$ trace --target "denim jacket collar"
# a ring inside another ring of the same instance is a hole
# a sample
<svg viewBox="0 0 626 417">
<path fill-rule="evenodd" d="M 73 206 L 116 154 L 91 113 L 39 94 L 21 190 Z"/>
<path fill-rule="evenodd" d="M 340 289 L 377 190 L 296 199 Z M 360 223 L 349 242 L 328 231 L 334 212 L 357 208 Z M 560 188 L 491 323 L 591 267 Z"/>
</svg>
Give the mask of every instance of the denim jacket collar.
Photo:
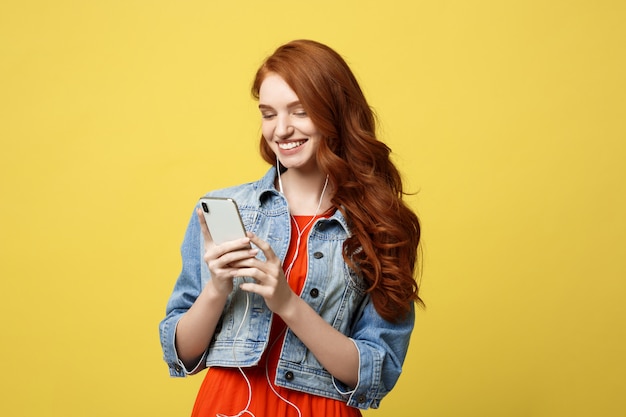
<svg viewBox="0 0 626 417">
<path fill-rule="evenodd" d="M 275 183 L 277 174 L 276 167 L 271 167 L 260 180 L 252 184 L 257 196 L 257 201 L 259 202 L 259 206 L 263 206 L 267 199 L 276 198 L 285 198 L 275 187 Z M 348 237 L 351 236 L 350 229 L 342 212 L 343 208 L 342 209 L 336 210 L 334 214 L 327 219 L 332 220 L 336 220 L 342 227 Z"/>
</svg>

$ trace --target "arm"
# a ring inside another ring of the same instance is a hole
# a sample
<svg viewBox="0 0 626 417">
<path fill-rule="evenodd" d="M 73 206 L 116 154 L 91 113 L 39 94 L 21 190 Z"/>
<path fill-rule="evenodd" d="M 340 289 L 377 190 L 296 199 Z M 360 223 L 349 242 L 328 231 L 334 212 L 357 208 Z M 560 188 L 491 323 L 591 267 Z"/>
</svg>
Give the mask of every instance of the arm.
<svg viewBox="0 0 626 417">
<path fill-rule="evenodd" d="M 293 332 L 307 347 L 330 374 L 350 387 L 355 387 L 359 379 L 359 353 L 353 341 L 338 331 L 325 321 L 303 300 L 292 292 L 287 302 L 279 314 Z"/>
<path fill-rule="evenodd" d="M 186 369 L 193 369 L 202 357 L 208 346 L 213 336 L 216 327 L 227 299 L 227 295 L 222 294 L 216 289 L 211 279 L 207 284 L 189 310 L 183 314 L 177 324 L 175 334 L 175 346 L 179 357 Z"/>
<path fill-rule="evenodd" d="M 258 250 L 249 248 L 250 238 L 245 238 L 217 245 L 214 244 L 201 211 L 197 209 L 196 213 L 199 221 L 203 238 L 205 251 L 203 258 L 211 272 L 211 278 L 189 310 L 183 315 L 178 323 L 176 331 L 176 347 L 180 358 L 187 368 L 198 361 L 206 350 L 211 340 L 227 299 L 233 288 L 233 278 L 237 276 L 231 272 L 237 269 L 231 267 L 241 261 L 255 256 Z"/>
<path fill-rule="evenodd" d="M 256 283 L 245 283 L 240 286 L 242 290 L 253 292 L 263 296 L 268 306 L 272 311 L 280 316 L 294 333 L 307 347 L 330 374 L 350 387 L 355 387 L 359 379 L 359 351 L 351 339 L 335 329 L 323 319 L 303 300 L 292 291 L 284 276 L 280 261 L 266 242 L 249 233 L 250 240 L 264 252 L 266 258 L 265 262 L 258 259 L 249 259 L 239 264 L 241 268 L 233 272 L 234 276 L 250 276 L 256 279 Z"/>
<path fill-rule="evenodd" d="M 382 398 L 392 390 L 401 374 L 415 320 L 415 311 L 412 307 L 410 314 L 400 322 L 389 322 L 383 319 L 377 312 L 371 300 L 367 300 L 364 305 L 352 328 L 350 336 L 357 345 L 361 359 L 359 384 L 351 394 L 347 404 L 357 408 L 378 407 Z"/>
<path fill-rule="evenodd" d="M 172 375 L 182 376 L 181 362 L 185 370 L 198 368 L 200 360 L 208 348 L 228 297 L 232 290 L 233 266 L 240 260 L 255 256 L 258 250 L 249 248 L 249 239 L 245 238 L 220 245 L 214 245 L 201 212 L 197 210 L 197 220 L 193 219 L 188 228 L 182 250 L 183 262 L 183 269 L 168 304 L 166 317 L 161 324 L 161 341 L 166 362 L 170 365 Z M 201 261 L 206 262 L 212 278 L 201 288 Z"/>
</svg>

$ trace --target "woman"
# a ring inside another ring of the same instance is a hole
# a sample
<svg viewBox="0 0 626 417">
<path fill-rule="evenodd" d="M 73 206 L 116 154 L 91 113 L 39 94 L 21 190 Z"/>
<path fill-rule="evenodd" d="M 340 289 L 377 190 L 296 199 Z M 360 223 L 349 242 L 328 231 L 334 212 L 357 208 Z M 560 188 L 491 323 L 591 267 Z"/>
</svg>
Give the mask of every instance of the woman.
<svg viewBox="0 0 626 417">
<path fill-rule="evenodd" d="M 298 40 L 279 47 L 259 68 L 252 87 L 262 118 L 261 156 L 273 167 L 258 181 L 208 193 L 212 196 L 233 198 L 237 202 L 248 233 L 246 238 L 217 245 L 213 243 L 198 206 L 188 228 L 182 247 L 183 268 L 167 306 L 167 315 L 160 325 L 161 343 L 172 376 L 185 376 L 209 367 L 194 407 L 193 416 L 238 416 L 242 415 L 359 416 L 359 409 L 378 408 L 380 401 L 392 388 L 400 375 L 414 321 L 414 302 L 421 303 L 415 278 L 420 230 L 417 216 L 404 204 L 401 177 L 389 157 L 390 149 L 376 138 L 374 116 L 352 72 L 342 58 L 330 48 L 314 41 Z"/>
</svg>

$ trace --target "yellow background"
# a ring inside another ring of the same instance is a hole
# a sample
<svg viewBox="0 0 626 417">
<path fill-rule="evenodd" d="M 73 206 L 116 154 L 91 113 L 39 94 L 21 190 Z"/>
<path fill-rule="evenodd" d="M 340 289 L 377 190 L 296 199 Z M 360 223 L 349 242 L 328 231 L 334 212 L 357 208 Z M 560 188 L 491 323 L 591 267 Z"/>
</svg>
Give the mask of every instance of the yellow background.
<svg viewBox="0 0 626 417">
<path fill-rule="evenodd" d="M 248 90 L 256 67 L 277 45 L 295 38 L 311 38 L 327 43 L 345 56 L 381 119 L 381 136 L 392 148 L 409 190 L 420 192 L 408 199 L 423 221 L 424 253 L 423 296 L 429 308 L 419 314 L 404 372 L 396 388 L 370 416 L 625 416 L 626 280 L 626 122 L 626 10 L 623 1 L 532 0 L 524 1 L 162 1 L 3 1 L 0 5 L 0 252 L 1 416 L 187 416 L 202 378 L 170 379 L 162 359 L 156 328 L 179 270 L 179 246 L 195 199 L 208 190 L 259 178 L 267 167 L 258 157 L 259 116 Z"/>
</svg>

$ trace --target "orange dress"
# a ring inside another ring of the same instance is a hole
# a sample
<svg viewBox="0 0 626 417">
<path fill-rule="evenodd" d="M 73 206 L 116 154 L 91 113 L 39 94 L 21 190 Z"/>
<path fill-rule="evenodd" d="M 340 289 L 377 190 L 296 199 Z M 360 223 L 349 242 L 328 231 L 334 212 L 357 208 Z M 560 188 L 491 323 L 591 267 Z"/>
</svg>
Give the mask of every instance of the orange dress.
<svg viewBox="0 0 626 417">
<path fill-rule="evenodd" d="M 275 315 L 272 321 L 268 346 L 257 366 L 245 368 L 233 368 L 211 367 L 208 371 L 198 393 L 191 417 L 234 417 L 238 416 L 261 417 L 271 416 L 298 417 L 312 417 L 327 416 L 350 417 L 362 416 L 359 409 L 347 406 L 345 402 L 276 386 L 274 382 L 276 370 L 286 326 L 280 317 Z M 292 225 L 295 220 L 299 228 L 292 227 L 291 240 L 283 267 L 285 270 L 293 262 L 291 269 L 288 274 L 290 287 L 299 295 L 305 282 L 308 267 L 307 256 L 299 255 L 307 253 L 308 233 L 313 222 L 313 216 L 293 216 Z M 302 235 L 298 249 L 296 246 L 298 239 L 298 228 Z M 315 218 L 326 217 L 326 213 Z"/>
</svg>

